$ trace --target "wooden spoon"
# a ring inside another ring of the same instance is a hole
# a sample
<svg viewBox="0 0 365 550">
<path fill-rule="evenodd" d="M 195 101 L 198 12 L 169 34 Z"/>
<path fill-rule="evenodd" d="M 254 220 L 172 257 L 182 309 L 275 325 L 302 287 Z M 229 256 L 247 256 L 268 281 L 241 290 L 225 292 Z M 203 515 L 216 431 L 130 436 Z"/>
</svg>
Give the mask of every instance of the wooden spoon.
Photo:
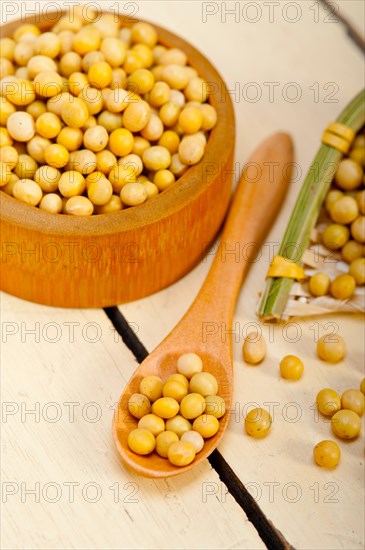
<svg viewBox="0 0 365 550">
<path fill-rule="evenodd" d="M 290 169 L 293 158 L 293 146 L 290 137 L 282 132 L 270 137 L 258 148 L 245 166 L 228 214 L 219 246 L 209 273 L 200 291 L 186 314 L 159 346 L 141 363 L 127 385 L 119 401 L 113 420 L 113 433 L 118 453 L 122 461 L 137 473 L 151 478 L 163 478 L 179 474 L 194 466 L 207 457 L 218 445 L 228 424 L 232 400 L 233 382 L 232 338 L 230 333 L 236 301 L 244 277 L 251 263 L 255 261 L 258 249 L 276 216 L 285 196 L 290 178 Z M 171 374 L 176 373 L 177 358 L 185 352 L 195 352 L 203 359 L 204 370 L 212 373 L 219 382 L 218 394 L 226 401 L 227 413 L 219 420 L 220 428 L 216 435 L 205 441 L 204 447 L 189 466 L 177 467 L 155 453 L 145 456 L 135 454 L 128 447 L 127 440 L 129 432 L 137 426 L 137 421 L 129 412 L 127 406 L 130 396 L 138 391 L 140 381 L 147 375 L 158 375 L 164 380 Z"/>
</svg>

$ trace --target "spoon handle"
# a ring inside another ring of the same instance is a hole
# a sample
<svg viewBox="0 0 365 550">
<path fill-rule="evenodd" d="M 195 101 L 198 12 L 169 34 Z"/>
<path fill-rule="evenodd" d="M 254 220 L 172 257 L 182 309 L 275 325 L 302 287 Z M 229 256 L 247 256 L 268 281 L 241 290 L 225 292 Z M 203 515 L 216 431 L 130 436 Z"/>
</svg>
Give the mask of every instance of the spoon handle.
<svg viewBox="0 0 365 550">
<path fill-rule="evenodd" d="M 227 330 L 231 328 L 235 306 L 244 277 L 251 263 L 254 263 L 261 244 L 274 220 L 283 201 L 289 184 L 293 162 L 293 146 L 291 138 L 286 133 L 277 133 L 270 137 L 259 146 L 243 169 L 241 177 L 234 195 L 212 266 L 194 302 L 186 314 L 170 335 L 179 340 L 186 339 L 186 329 L 191 335 L 194 330 L 196 340 L 198 335 L 203 333 L 204 323 L 226 323 Z M 206 346 L 210 353 L 219 353 L 222 349 L 221 337 L 214 338 L 212 334 Z"/>
</svg>

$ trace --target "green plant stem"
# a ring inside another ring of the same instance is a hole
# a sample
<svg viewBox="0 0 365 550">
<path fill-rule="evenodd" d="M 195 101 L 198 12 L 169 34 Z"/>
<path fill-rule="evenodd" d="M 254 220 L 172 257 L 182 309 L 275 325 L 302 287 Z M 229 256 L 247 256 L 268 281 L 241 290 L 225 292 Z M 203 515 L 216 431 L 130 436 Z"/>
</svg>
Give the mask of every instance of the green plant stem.
<svg viewBox="0 0 365 550">
<path fill-rule="evenodd" d="M 343 154 L 336 149 L 327 145 L 322 145 L 319 150 L 311 166 L 302 186 L 280 246 L 278 254 L 299 264 L 309 243 L 311 233 L 316 223 L 323 203 L 331 184 Z M 268 278 L 259 306 L 257 313 L 262 321 L 279 321 L 285 309 L 289 294 L 294 281 L 290 278 L 281 277 L 279 278 Z M 362 90 L 344 110 L 336 121 L 351 128 L 356 133 L 365 125 L 365 90 Z"/>
</svg>

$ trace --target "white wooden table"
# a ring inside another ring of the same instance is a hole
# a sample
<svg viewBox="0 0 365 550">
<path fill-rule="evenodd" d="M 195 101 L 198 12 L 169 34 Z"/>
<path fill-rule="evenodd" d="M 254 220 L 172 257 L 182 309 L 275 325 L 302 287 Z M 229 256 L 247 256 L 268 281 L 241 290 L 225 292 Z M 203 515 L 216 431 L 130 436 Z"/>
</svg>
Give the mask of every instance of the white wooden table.
<svg viewBox="0 0 365 550">
<path fill-rule="evenodd" d="M 361 549 L 364 544 L 364 452 L 362 439 L 341 445 L 342 459 L 336 471 L 325 471 L 313 465 L 312 450 L 317 441 L 330 437 L 330 426 L 317 417 L 313 408 L 316 392 L 327 385 L 342 391 L 360 384 L 364 356 L 363 317 L 341 315 L 311 319 L 300 323 L 300 335 L 295 343 L 298 325 L 263 329 L 269 343 L 269 355 L 259 368 L 246 367 L 241 358 L 242 339 L 250 322 L 256 323 L 255 310 L 258 293 L 262 288 L 270 250 L 266 245 L 260 262 L 254 264 L 241 292 L 235 316 L 234 360 L 235 378 L 234 403 L 230 424 L 217 456 L 188 473 L 163 481 L 145 480 L 121 467 L 115 452 L 111 435 L 112 409 L 138 361 L 123 342 L 103 310 L 64 310 L 28 303 L 3 293 L 1 297 L 2 499 L 1 547 L 5 550 L 32 549 L 247 549 L 284 547 L 277 530 L 296 548 L 337 549 Z M 273 131 L 286 130 L 294 137 L 298 167 L 304 176 L 318 147 L 321 132 L 364 84 L 364 61 L 360 49 L 347 34 L 345 25 L 332 17 L 322 4 L 311 0 L 299 2 L 250 2 L 152 1 L 120 3 L 125 9 L 138 11 L 137 16 L 167 27 L 190 41 L 214 62 L 232 91 L 237 121 L 236 161 L 242 166 L 258 143 Z M 195 296 L 210 266 L 210 257 L 175 285 L 151 297 L 118 307 L 142 344 L 150 351 L 175 325 Z M 347 360 L 336 366 L 321 365 L 315 357 L 315 334 L 329 332 L 328 322 L 335 323 L 348 345 Z M 260 441 L 250 439 L 243 431 L 243 416 L 250 402 L 272 408 L 274 420 L 271 435 Z M 278 377 L 278 361 L 289 352 L 301 356 L 305 364 L 305 375 L 299 383 L 287 383 Z M 355 28 L 359 36 L 364 36 L 364 3 L 360 0 L 337 0 L 338 12 Z M 267 240 L 273 246 L 279 243 L 303 178 L 297 177 L 278 219 Z M 19 10 L 31 10 L 35 3 L 3 0 L 2 21 L 19 16 Z M 103 0 L 102 6 L 108 10 L 117 4 Z"/>
</svg>

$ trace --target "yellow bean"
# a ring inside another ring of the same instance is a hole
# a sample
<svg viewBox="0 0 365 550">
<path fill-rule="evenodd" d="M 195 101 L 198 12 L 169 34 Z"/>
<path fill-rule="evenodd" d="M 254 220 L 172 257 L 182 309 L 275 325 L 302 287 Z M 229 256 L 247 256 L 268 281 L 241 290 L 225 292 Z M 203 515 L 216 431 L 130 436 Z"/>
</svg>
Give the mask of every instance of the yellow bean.
<svg viewBox="0 0 365 550">
<path fill-rule="evenodd" d="M 340 361 L 344 358 L 346 350 L 345 342 L 341 336 L 337 334 L 331 335 L 332 334 L 323 336 L 318 340 L 317 347 L 317 353 L 320 359 L 324 361 L 332 363 L 336 363 Z"/>
<path fill-rule="evenodd" d="M 5 146 L 9 146 L 13 145 L 13 140 L 7 128 L 0 128 L 0 148 Z"/>
<path fill-rule="evenodd" d="M 61 76 L 57 72 L 53 71 L 43 71 L 36 75 L 33 81 L 35 92 L 39 95 L 46 98 L 50 98 L 55 96 L 62 92 L 63 85 L 63 81 Z"/>
<path fill-rule="evenodd" d="M 154 47 L 158 39 L 157 33 L 153 26 L 147 23 L 143 22 L 139 22 L 134 24 L 132 28 L 131 35 L 131 41 L 134 43 L 141 43 L 145 44 L 150 47 Z"/>
<path fill-rule="evenodd" d="M 82 93 L 84 89 L 89 87 L 89 83 L 86 75 L 83 73 L 76 70 L 69 75 L 68 80 L 68 91 L 74 95 L 74 96 L 78 96 Z"/>
<path fill-rule="evenodd" d="M 356 287 L 356 283 L 355 278 L 348 274 L 342 274 L 337 276 L 331 284 L 330 288 L 330 292 L 333 297 L 339 300 L 344 300 L 348 299 L 352 296 L 354 292 Z"/>
<path fill-rule="evenodd" d="M 111 152 L 117 156 L 123 156 L 128 155 L 132 151 L 134 143 L 134 138 L 132 133 L 128 129 L 124 128 L 119 128 L 113 131 L 112 131 L 109 137 L 109 148 Z"/>
<path fill-rule="evenodd" d="M 96 160 L 97 162 L 96 169 L 100 171 L 106 175 L 108 175 L 115 164 L 116 164 L 117 160 L 115 155 L 110 151 L 104 149 L 96 154 Z"/>
<path fill-rule="evenodd" d="M 149 97 L 149 102 L 154 108 L 159 108 L 170 100 L 170 88 L 167 83 L 160 81 L 154 84 L 150 92 Z"/>
<path fill-rule="evenodd" d="M 152 412 L 158 416 L 164 419 L 169 419 L 174 417 L 178 413 L 179 409 L 179 403 L 175 399 L 168 397 L 163 397 L 156 400 L 152 405 Z"/>
<path fill-rule="evenodd" d="M 87 197 L 81 196 L 73 196 L 67 200 L 65 209 L 67 214 L 78 216 L 88 216 L 92 215 L 94 208 L 92 203 Z"/>
<path fill-rule="evenodd" d="M 188 441 L 180 441 L 171 444 L 168 449 L 168 458 L 171 463 L 176 466 L 182 467 L 187 465 L 191 463 L 195 458 L 196 454 L 194 445 Z"/>
<path fill-rule="evenodd" d="M 94 26 L 90 25 L 86 25 L 77 32 L 74 37 L 73 42 L 73 48 L 78 54 L 83 55 L 87 54 L 89 52 L 99 49 L 101 41 L 101 33 L 99 29 Z"/>
<path fill-rule="evenodd" d="M 157 186 L 153 183 L 149 181 L 142 181 L 144 182 L 140 182 L 145 188 L 147 195 L 147 199 L 150 199 L 158 195 L 159 194 L 159 190 Z"/>
<path fill-rule="evenodd" d="M 320 390 L 316 397 L 316 402 L 319 412 L 326 416 L 332 416 L 336 412 L 341 409 L 341 401 L 340 397 L 336 391 L 330 388 L 325 388 Z"/>
<path fill-rule="evenodd" d="M 79 172 L 70 170 L 63 173 L 60 178 L 58 184 L 58 188 L 60 192 L 63 196 L 68 198 L 74 196 L 81 195 L 84 191 L 86 187 L 85 178 Z"/>
<path fill-rule="evenodd" d="M 180 137 L 179 136 L 176 132 L 170 130 L 166 130 L 162 135 L 157 144 L 166 148 L 170 151 L 171 155 L 177 153 L 180 141 Z"/>
<path fill-rule="evenodd" d="M 112 195 L 112 196 L 109 202 L 104 205 L 100 206 L 95 206 L 95 212 L 98 214 L 107 214 L 121 211 L 123 209 L 123 205 L 121 200 L 119 196 L 117 195 Z"/>
<path fill-rule="evenodd" d="M 201 113 L 199 109 L 195 107 L 185 107 L 181 112 L 179 116 L 178 122 L 182 129 L 184 133 L 190 134 L 194 134 L 198 132 L 202 126 L 203 118 Z"/>
<path fill-rule="evenodd" d="M 354 239 L 358 242 L 361 243 L 365 243 L 365 216 L 359 216 L 351 225 L 351 234 Z"/>
<path fill-rule="evenodd" d="M 162 136 L 164 129 L 163 123 L 159 117 L 155 114 L 151 113 L 149 120 L 145 127 L 141 131 L 141 136 L 147 140 L 152 141 L 157 141 Z"/>
<path fill-rule="evenodd" d="M 11 114 L 16 112 L 16 109 L 14 105 L 4 97 L 2 95 L 0 98 L 0 123 L 2 126 L 6 126 L 7 122 L 8 119 Z"/>
<path fill-rule="evenodd" d="M 87 120 L 89 116 L 89 112 L 87 107 L 83 100 L 79 98 L 72 98 L 72 100 L 66 100 L 63 104 L 61 108 L 61 116 L 66 125 L 71 127 L 78 128 L 83 127 Z"/>
<path fill-rule="evenodd" d="M 142 67 L 140 68 L 150 68 L 153 64 L 153 53 L 151 49 L 147 45 L 139 43 L 132 45 L 132 51 L 138 54 L 139 57 L 142 63 Z"/>
<path fill-rule="evenodd" d="M 159 63 L 163 65 L 175 64 L 185 66 L 187 62 L 187 55 L 181 49 L 177 48 L 172 48 L 166 50 L 162 52 L 159 58 Z"/>
<path fill-rule="evenodd" d="M 191 422 L 182 416 L 177 414 L 177 415 L 172 418 L 169 418 L 166 422 L 166 430 L 172 431 L 176 433 L 179 437 L 180 439 L 184 432 L 190 431 L 192 428 Z"/>
<path fill-rule="evenodd" d="M 62 128 L 60 132 L 57 136 L 56 140 L 58 144 L 62 145 L 70 152 L 78 150 L 81 146 L 83 142 L 83 134 L 80 128 L 72 128 L 67 126 Z"/>
<path fill-rule="evenodd" d="M 29 43 L 24 42 L 22 43 L 18 43 L 15 48 L 14 53 L 14 61 L 19 65 L 23 67 L 27 65 L 34 54 L 34 49 L 33 45 Z"/>
<path fill-rule="evenodd" d="M 28 179 L 19 179 L 15 184 L 13 189 L 13 193 L 14 197 L 21 201 L 33 206 L 37 206 L 41 200 L 43 195 L 42 191 L 39 185 L 35 181 Z"/>
<path fill-rule="evenodd" d="M 34 179 L 39 185 L 44 192 L 48 193 L 52 193 L 58 190 L 58 183 L 61 177 L 61 173 L 57 168 L 47 165 L 43 165 L 36 170 L 34 174 Z"/>
<path fill-rule="evenodd" d="M 7 183 L 5 185 L 1 186 L 1 190 L 6 193 L 12 196 L 13 196 L 13 189 L 16 182 L 19 178 L 14 173 L 10 173 L 10 176 Z"/>
<path fill-rule="evenodd" d="M 100 50 L 103 55 L 105 60 L 109 63 L 111 67 L 115 68 L 119 67 L 123 64 L 126 54 L 127 49 L 127 45 L 121 40 L 115 37 L 109 36 L 102 40 Z"/>
<path fill-rule="evenodd" d="M 14 30 L 13 36 L 14 38 L 17 42 L 22 41 L 23 38 L 27 40 L 31 40 L 29 39 L 33 38 L 34 42 L 40 34 L 41 32 L 39 28 L 34 24 L 31 24 L 25 23 L 16 28 L 15 32 Z"/>
<path fill-rule="evenodd" d="M 197 101 L 203 104 L 206 100 L 208 95 L 208 89 L 207 84 L 201 77 L 196 77 L 191 79 L 184 90 L 185 96 L 188 101 Z"/>
<path fill-rule="evenodd" d="M 45 150 L 53 143 L 47 138 L 43 137 L 39 135 L 35 135 L 31 140 L 27 142 L 26 147 L 27 152 L 31 158 L 37 162 L 37 163 L 41 164 L 45 164 Z"/>
<path fill-rule="evenodd" d="M 148 103 L 144 101 L 139 101 L 136 103 L 130 103 L 127 107 L 124 112 L 123 119 L 123 126 L 132 132 L 139 132 L 145 127 L 149 120 L 151 112 L 151 109 Z"/>
<path fill-rule="evenodd" d="M 21 179 L 33 179 L 35 173 L 38 167 L 37 162 L 29 155 L 23 154 L 19 154 L 17 166 L 14 169 L 15 174 Z"/>
<path fill-rule="evenodd" d="M 62 128 L 62 124 L 59 117 L 53 113 L 49 113 L 45 113 L 40 115 L 37 119 L 35 124 L 35 128 L 38 133 L 43 137 L 52 139 L 56 137 L 60 132 Z"/>
<path fill-rule="evenodd" d="M 93 64 L 100 62 L 105 61 L 105 57 L 103 53 L 100 51 L 92 51 L 85 54 L 82 58 L 82 68 L 85 73 L 87 73 Z"/>
<path fill-rule="evenodd" d="M 63 205 L 62 200 L 60 196 L 54 193 L 50 193 L 48 194 L 43 196 L 43 197 L 39 205 L 39 208 L 48 212 L 52 214 L 58 214 L 62 212 Z"/>
<path fill-rule="evenodd" d="M 7 121 L 7 129 L 11 137 L 16 140 L 22 142 L 28 141 L 34 137 L 35 131 L 35 126 L 33 117 L 29 114 L 21 111 L 17 111 L 10 115 Z"/>
<path fill-rule="evenodd" d="M 70 153 L 70 169 L 75 170 L 85 175 L 90 174 L 96 169 L 96 162 L 97 162 L 95 153 L 87 149 L 82 149 L 77 151 Z"/>
<path fill-rule="evenodd" d="M 129 75 L 127 83 L 128 88 L 132 91 L 140 95 L 143 95 L 151 91 L 154 85 L 155 80 L 153 74 L 148 70 L 144 68 L 140 68 L 142 69 L 138 69 Z"/>
<path fill-rule="evenodd" d="M 63 145 L 57 144 L 50 144 L 46 149 L 44 153 L 46 163 L 57 168 L 63 167 L 68 163 L 69 157 L 69 153 L 67 149 Z"/>
<path fill-rule="evenodd" d="M 142 429 L 146 429 L 150 431 L 155 437 L 161 433 L 165 430 L 165 423 L 163 419 L 158 416 L 154 414 L 146 414 L 139 420 L 138 424 L 138 428 Z"/>
<path fill-rule="evenodd" d="M 88 190 L 88 196 L 92 203 L 99 206 L 107 204 L 110 200 L 112 196 L 113 192 L 112 185 L 109 180 L 104 177 L 99 180 L 99 181 L 91 183 Z"/>
<path fill-rule="evenodd" d="M 96 88 L 89 86 L 85 86 L 78 95 L 78 98 L 83 101 L 86 106 L 88 110 L 89 115 L 94 115 L 100 113 L 103 107 L 103 99 L 101 91 Z"/>
<path fill-rule="evenodd" d="M 111 90 L 112 89 L 123 88 L 126 86 L 127 82 L 127 75 L 123 68 L 114 68 L 112 72 L 112 81 L 110 85 Z"/>
<path fill-rule="evenodd" d="M 175 177 L 173 173 L 169 170 L 163 169 L 165 170 L 159 170 L 155 173 L 154 178 L 154 182 L 156 186 L 157 186 L 159 191 L 162 191 L 166 189 L 175 182 Z"/>
<path fill-rule="evenodd" d="M 193 430 L 198 432 L 204 439 L 209 438 L 216 434 L 219 429 L 219 423 L 218 419 L 214 416 L 209 414 L 203 414 L 195 419 L 193 423 Z"/>
<path fill-rule="evenodd" d="M 202 115 L 202 124 L 201 128 L 205 131 L 209 131 L 214 128 L 217 122 L 217 113 L 213 106 L 207 103 L 205 103 L 200 106 L 200 111 Z"/>
<path fill-rule="evenodd" d="M 211 395 L 216 395 L 218 391 L 218 383 L 215 377 L 211 373 L 207 372 L 198 372 L 192 376 L 190 380 L 189 387 L 190 392 L 202 395 L 204 397 Z"/>
<path fill-rule="evenodd" d="M 189 74 L 186 70 L 186 68 L 176 64 L 164 65 L 161 74 L 161 80 L 165 81 L 170 87 L 174 89 L 181 90 L 185 88 L 188 84 L 189 80 Z"/>
<path fill-rule="evenodd" d="M 171 397 L 177 401 L 179 404 L 183 398 L 187 395 L 188 391 L 184 384 L 180 382 L 175 380 L 171 380 L 166 382 L 163 387 L 163 396 L 166 397 Z"/>
<path fill-rule="evenodd" d="M 181 437 L 181 441 L 186 442 L 188 442 L 192 444 L 194 448 L 196 453 L 198 453 L 203 449 L 204 445 L 204 440 L 200 433 L 194 430 L 190 430 L 185 432 L 184 432 Z"/>
<path fill-rule="evenodd" d="M 156 447 L 155 449 L 158 455 L 164 458 L 168 458 L 168 450 L 171 445 L 179 441 L 179 437 L 175 432 L 171 431 L 165 431 L 161 433 L 156 437 Z"/>
<path fill-rule="evenodd" d="M 128 436 L 128 445 L 131 450 L 136 453 L 142 455 L 146 455 L 150 453 L 154 450 L 156 442 L 155 443 L 155 438 L 149 430 L 145 429 L 138 428 L 131 431 Z"/>
<path fill-rule="evenodd" d="M 14 51 L 16 46 L 16 42 L 12 39 L 8 37 L 4 37 L 0 39 L 0 50 L 1 56 L 8 59 L 12 61 L 14 57 Z"/>
<path fill-rule="evenodd" d="M 206 413 L 214 416 L 219 419 L 220 418 L 225 414 L 226 410 L 226 406 L 225 402 L 223 398 L 217 395 L 210 395 L 205 397 L 206 406 L 205 411 Z"/>
<path fill-rule="evenodd" d="M 160 109 L 159 114 L 161 120 L 165 126 L 170 127 L 174 126 L 177 122 L 179 117 L 180 111 L 180 106 L 176 103 L 171 101 L 167 101 L 169 102 L 164 103 Z"/>
<path fill-rule="evenodd" d="M 37 54 L 44 55 L 48 57 L 53 58 L 57 57 L 61 50 L 61 41 L 57 34 L 53 32 L 45 32 L 40 34 L 37 39 L 35 43 L 35 49 Z"/>
<path fill-rule="evenodd" d="M 115 14 L 111 13 L 99 13 L 99 7 L 95 11 L 95 18 L 93 22 L 93 27 L 99 30 L 101 37 L 104 38 L 109 36 L 113 37 L 117 37 L 119 32 L 119 20 L 115 16 Z"/>
<path fill-rule="evenodd" d="M 347 263 L 351 263 L 353 261 L 358 258 L 361 258 L 364 254 L 364 248 L 362 244 L 354 240 L 349 240 L 342 249 L 341 252 L 342 257 Z"/>
<path fill-rule="evenodd" d="M 54 60 L 46 56 L 41 55 L 37 55 L 32 57 L 29 61 L 27 66 L 29 74 L 29 79 L 34 79 L 38 74 L 47 71 L 57 72 L 57 66 Z"/>
<path fill-rule="evenodd" d="M 203 396 L 197 393 L 190 393 L 183 398 L 180 404 L 180 414 L 184 417 L 190 420 L 195 418 L 203 414 L 206 408 L 206 404 L 205 400 Z"/>
<path fill-rule="evenodd" d="M 74 34 L 72 31 L 68 30 L 64 30 L 57 33 L 61 43 L 60 55 L 62 55 L 72 50 L 72 43 Z"/>
<path fill-rule="evenodd" d="M 5 163 L 10 169 L 13 169 L 16 165 L 18 163 L 18 159 L 19 155 L 17 151 L 14 147 L 10 146 L 5 146 L 1 148 L 0 149 L 0 161 L 1 163 Z"/>
<path fill-rule="evenodd" d="M 166 148 L 159 146 L 152 146 L 144 151 L 142 158 L 143 162 L 145 166 L 148 170 L 156 171 L 166 169 L 170 166 L 171 158 L 170 152 Z"/>
<path fill-rule="evenodd" d="M 139 393 L 135 393 L 131 395 L 128 401 L 128 410 L 135 418 L 140 419 L 144 416 L 150 413 L 151 409 L 151 404 L 149 400 L 145 395 Z"/>
<path fill-rule="evenodd" d="M 182 163 L 189 165 L 193 165 L 198 163 L 202 158 L 204 154 L 205 146 L 197 134 L 191 134 L 183 137 L 179 146 L 179 157 Z"/>
<path fill-rule="evenodd" d="M 47 112 L 47 108 L 45 103 L 43 101 L 37 100 L 29 104 L 26 108 L 26 112 L 30 114 L 35 120 L 35 122 L 38 118 L 38 117 Z"/>
<path fill-rule="evenodd" d="M 312 276 L 309 281 L 309 290 L 313 296 L 323 296 L 329 293 L 330 286 L 331 282 L 329 277 L 326 273 L 318 272 Z"/>
<path fill-rule="evenodd" d="M 82 68 L 82 58 L 77 52 L 69 51 L 62 56 L 59 62 L 59 70 L 61 75 L 67 78 L 71 77 L 74 73 L 79 75 Z M 83 80 L 84 82 L 84 77 Z"/>
<path fill-rule="evenodd" d="M 147 194 L 146 190 L 144 186 L 138 183 L 128 183 L 122 187 L 120 194 L 121 199 L 124 204 L 128 206 L 135 206 L 141 204 L 147 200 Z"/>
<path fill-rule="evenodd" d="M 88 129 L 87 129 L 85 133 L 83 138 L 84 146 L 92 151 L 96 152 L 100 152 L 102 150 L 107 146 L 109 138 L 108 134 L 105 128 L 101 125 L 97 125 L 93 127 Z"/>
<path fill-rule="evenodd" d="M 263 335 L 256 332 L 250 332 L 245 339 L 242 350 L 243 356 L 244 361 L 250 364 L 254 365 L 258 364 L 264 360 L 266 353 L 266 344 Z"/>
<path fill-rule="evenodd" d="M 365 259 L 364 257 L 360 257 L 355 259 L 351 262 L 349 270 L 349 274 L 355 279 L 357 287 L 365 284 Z"/>
</svg>

